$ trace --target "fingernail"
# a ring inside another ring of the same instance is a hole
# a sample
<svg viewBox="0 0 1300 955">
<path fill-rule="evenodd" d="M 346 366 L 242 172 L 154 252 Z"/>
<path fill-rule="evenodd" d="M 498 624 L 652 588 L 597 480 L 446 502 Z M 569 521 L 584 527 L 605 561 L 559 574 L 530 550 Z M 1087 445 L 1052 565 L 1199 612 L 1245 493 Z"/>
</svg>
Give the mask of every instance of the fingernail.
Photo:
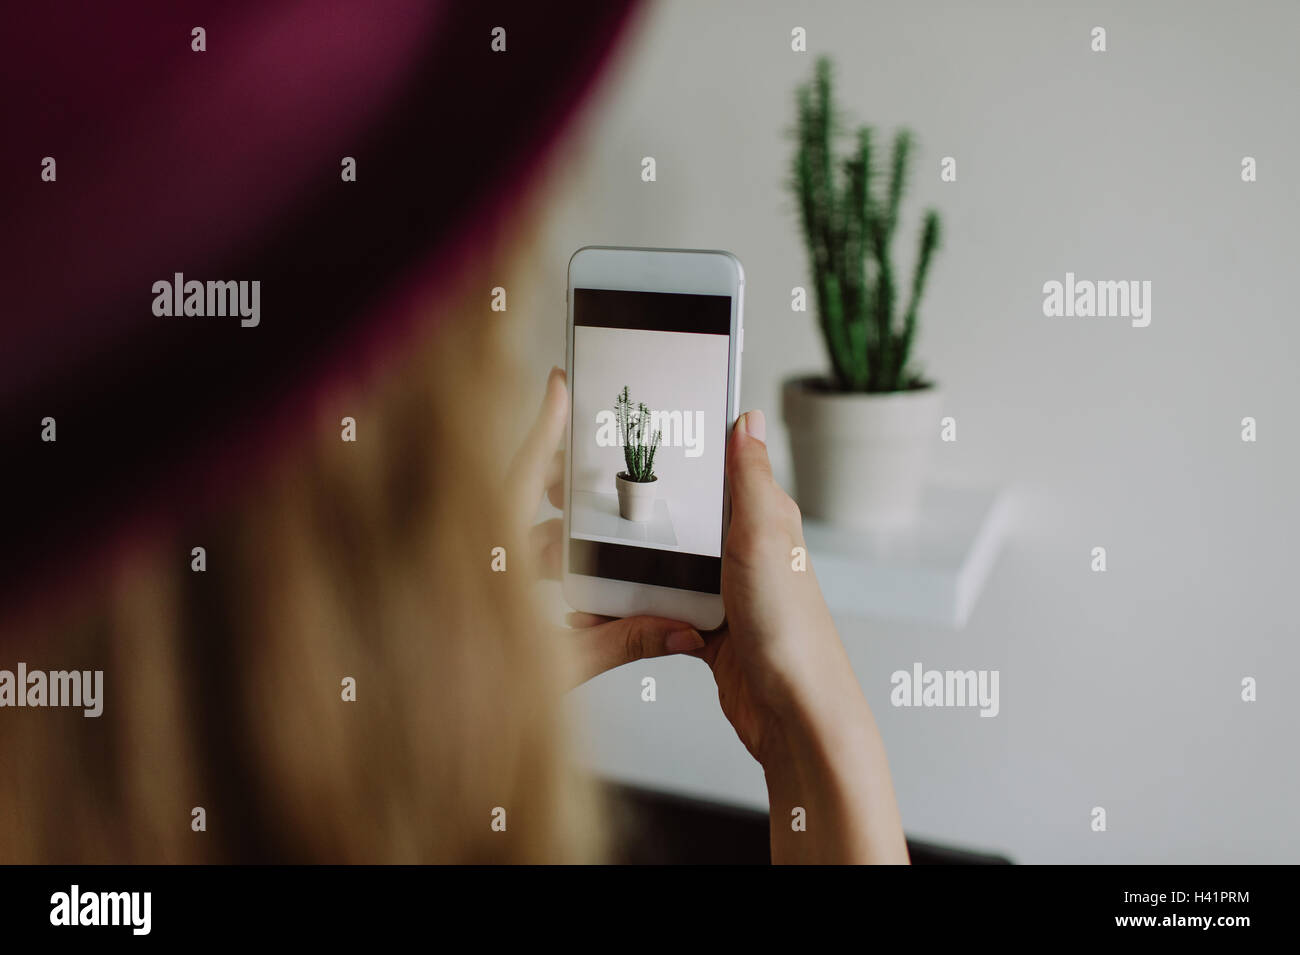
<svg viewBox="0 0 1300 955">
<path fill-rule="evenodd" d="M 753 410 L 746 413 L 743 417 L 743 422 L 745 430 L 749 435 L 761 441 L 765 441 L 765 416 L 761 410 Z"/>
<path fill-rule="evenodd" d="M 672 654 L 697 650 L 705 646 L 705 642 L 701 635 L 694 629 L 671 632 L 665 640 L 665 649 Z"/>
</svg>

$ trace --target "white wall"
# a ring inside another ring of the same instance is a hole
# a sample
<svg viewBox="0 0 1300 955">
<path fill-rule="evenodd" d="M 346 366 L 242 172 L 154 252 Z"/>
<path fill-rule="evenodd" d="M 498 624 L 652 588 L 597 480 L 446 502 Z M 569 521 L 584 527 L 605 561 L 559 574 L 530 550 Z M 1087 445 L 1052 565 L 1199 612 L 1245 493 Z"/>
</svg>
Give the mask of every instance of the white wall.
<svg viewBox="0 0 1300 955">
<path fill-rule="evenodd" d="M 852 119 L 915 129 L 921 149 L 900 238 L 910 251 L 921 207 L 940 208 L 947 233 L 923 309 L 919 353 L 958 421 L 958 442 L 944 446 L 939 469 L 950 478 L 1009 482 L 1018 488 L 1022 521 L 963 632 L 842 619 L 840 629 L 887 740 L 906 827 L 914 834 L 1003 849 L 1022 861 L 1295 862 L 1300 855 L 1296 599 L 1300 466 L 1296 226 L 1300 5 L 1274 2 L 1021 3 L 845 2 L 798 3 L 667 3 L 651 8 L 585 132 L 567 155 L 534 274 L 539 314 L 531 341 L 538 392 L 550 363 L 562 362 L 564 265 L 573 249 L 591 243 L 732 249 L 747 268 L 743 406 L 767 409 L 772 453 L 781 474 L 789 467 L 777 396 L 782 376 L 824 365 L 812 315 L 790 313 L 790 287 L 809 283 L 787 180 L 793 91 L 823 50 L 836 59 L 840 100 Z M 708 673 L 693 659 L 626 667 L 592 682 L 573 701 L 591 715 L 592 760 L 604 768 L 647 783 L 762 804 L 762 778 L 722 720 Z M 929 667 L 1001 669 L 1001 715 L 981 720 L 971 711 L 890 708 L 888 674 L 917 660 Z M 1140 330 L 1118 320 L 1044 318 L 1041 285 L 1071 270 L 1081 277 L 1153 281 L 1152 325 Z M 640 703 L 639 679 L 659 676 L 659 703 Z M 1239 441 L 1240 418 L 1258 418 L 1259 443 Z M 790 52 L 790 29 L 807 28 L 810 54 Z M 957 157 L 958 182 L 939 182 L 940 157 Z M 1259 702 L 1240 702 L 1240 679 L 1258 678 Z M 1110 571 L 1092 574 L 1089 553 L 1106 545 Z M 1090 52 L 1089 30 L 1107 28 L 1109 52 Z M 1240 159 L 1257 157 L 1259 182 L 1240 181 Z M 657 158 L 658 182 L 640 182 L 640 158 Z M 1109 832 L 1090 832 L 1089 811 L 1107 808 Z"/>
<path fill-rule="evenodd" d="M 689 553 L 720 557 L 729 336 L 580 326 L 575 328 L 573 388 L 574 432 L 574 489 L 615 494 L 615 475 L 626 468 L 621 446 L 598 446 L 598 412 L 613 411 L 615 397 L 628 385 L 633 403 L 645 402 L 654 412 L 681 412 L 681 438 L 685 438 L 685 416 L 690 414 L 692 450 L 677 442 L 662 444 L 655 454 L 656 494 L 667 502 L 679 549 Z"/>
</svg>

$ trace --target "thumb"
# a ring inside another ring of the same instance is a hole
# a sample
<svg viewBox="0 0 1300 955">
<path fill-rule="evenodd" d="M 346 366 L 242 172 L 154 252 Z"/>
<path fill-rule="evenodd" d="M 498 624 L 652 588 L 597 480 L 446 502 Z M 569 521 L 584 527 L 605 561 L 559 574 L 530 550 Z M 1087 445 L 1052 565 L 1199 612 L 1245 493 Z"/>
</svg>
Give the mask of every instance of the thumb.
<svg viewBox="0 0 1300 955">
<path fill-rule="evenodd" d="M 733 511 L 744 512 L 755 495 L 769 489 L 774 481 L 765 438 L 765 417 L 761 410 L 752 410 L 739 417 L 733 429 L 732 438 L 728 446 L 727 476 Z"/>
<path fill-rule="evenodd" d="M 692 652 L 702 649 L 706 643 L 698 632 L 688 624 L 664 618 L 643 615 L 612 620 L 597 625 L 570 631 L 571 638 L 576 648 L 580 669 L 579 679 L 584 681 L 605 671 L 640 659 Z"/>
</svg>

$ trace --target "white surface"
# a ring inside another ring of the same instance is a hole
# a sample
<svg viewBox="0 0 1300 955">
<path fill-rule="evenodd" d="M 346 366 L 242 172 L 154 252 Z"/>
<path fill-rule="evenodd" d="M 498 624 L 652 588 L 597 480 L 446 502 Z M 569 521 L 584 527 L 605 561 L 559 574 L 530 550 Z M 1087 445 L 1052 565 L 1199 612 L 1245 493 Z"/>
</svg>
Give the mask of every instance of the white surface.
<svg viewBox="0 0 1300 955">
<path fill-rule="evenodd" d="M 714 557 L 721 555 L 721 541 L 729 336 L 583 326 L 575 326 L 573 388 L 573 490 L 603 493 L 613 488 L 615 475 L 626 467 L 621 446 L 597 444 L 600 412 L 614 410 L 616 396 L 628 385 L 632 402 L 644 402 L 654 411 L 679 412 L 683 426 L 675 444 L 661 444 L 654 458 L 658 497 L 671 505 L 679 550 Z M 684 432 L 687 414 L 691 420 L 691 434 Z M 704 429 L 695 433 L 696 414 Z M 695 449 L 686 446 L 687 437 Z"/>
<path fill-rule="evenodd" d="M 809 520 L 804 521 L 804 534 L 812 565 L 830 609 L 850 614 L 906 619 L 960 628 L 964 625 L 995 562 L 1007 529 L 1009 505 L 1006 495 L 997 489 L 934 486 L 925 488 L 918 517 L 914 525 L 900 531 L 867 533 Z"/>
<path fill-rule="evenodd" d="M 650 7 L 588 125 L 563 159 L 524 293 L 539 307 L 521 348 L 529 351 L 537 396 L 551 363 L 562 363 L 565 263 L 574 247 L 594 241 L 731 247 L 744 261 L 748 279 L 743 407 L 766 409 L 771 452 L 780 469 L 789 459 L 777 401 L 783 377 L 826 367 L 813 315 L 790 312 L 790 288 L 810 283 L 788 180 L 794 85 L 808 79 L 816 52 L 834 55 L 845 118 L 916 130 L 916 165 L 896 244 L 902 269 L 910 268 L 922 208 L 937 206 L 946 230 L 921 310 L 917 353 L 957 421 L 957 442 L 939 446 L 937 477 L 1016 487 L 1017 523 L 964 630 L 838 615 L 842 636 L 884 734 L 905 825 L 917 835 L 1000 849 L 1025 862 L 1296 862 L 1300 857 L 1300 761 L 1295 758 L 1300 697 L 1291 686 L 1300 666 L 1295 610 L 1300 473 L 1300 324 L 1294 312 L 1300 195 L 1294 170 L 1300 127 L 1294 120 L 1300 3 L 993 3 L 827 2 L 804 5 L 663 3 Z M 721 716 L 708 668 L 691 659 L 633 665 L 602 677 L 576 695 L 596 763 L 647 783 L 762 805 L 762 777 Z M 968 711 L 890 707 L 888 674 L 919 660 L 927 667 L 1001 669 L 1001 714 L 989 720 Z M 1043 317 L 1041 285 L 1069 271 L 1092 277 L 1153 280 L 1153 323 Z M 1106 26 L 1110 52 L 1093 55 L 1087 45 L 1092 26 Z M 641 676 L 658 675 L 658 703 L 639 702 Z M 793 26 L 807 28 L 810 54 L 789 52 Z M 1242 416 L 1258 418 L 1259 442 L 1240 442 Z M 640 182 L 640 157 L 656 156 L 658 182 Z M 941 157 L 957 158 L 958 182 L 939 182 Z M 1259 702 L 1240 701 L 1240 679 L 1258 678 Z M 1090 831 L 1090 809 L 1107 808 L 1109 832 Z M 1257 157 L 1259 182 L 1241 182 L 1240 160 Z M 1091 548 L 1107 547 L 1109 571 L 1091 572 Z"/>
<path fill-rule="evenodd" d="M 622 518 L 619 513 L 617 495 L 580 491 L 573 491 L 572 498 L 571 536 L 584 539 L 647 546 L 668 550 L 677 550 L 676 539 L 667 501 L 661 498 L 654 500 L 654 517 L 648 522 L 635 522 Z"/>
</svg>

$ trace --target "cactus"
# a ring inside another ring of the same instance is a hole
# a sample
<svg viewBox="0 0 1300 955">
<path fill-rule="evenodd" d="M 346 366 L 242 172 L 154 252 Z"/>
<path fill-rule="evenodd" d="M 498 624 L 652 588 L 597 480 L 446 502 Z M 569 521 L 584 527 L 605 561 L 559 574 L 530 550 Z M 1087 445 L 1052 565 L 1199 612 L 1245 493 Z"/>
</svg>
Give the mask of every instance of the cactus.
<svg viewBox="0 0 1300 955">
<path fill-rule="evenodd" d="M 652 436 L 648 434 L 651 422 L 651 410 L 643 403 L 638 403 L 634 411 L 629 395 L 629 389 L 626 385 L 621 393 L 616 396 L 615 409 L 618 438 L 623 450 L 626 468 L 624 476 L 627 480 L 638 482 L 648 482 L 656 479 L 653 469 L 654 456 L 662 437 L 662 429 L 656 429 Z"/>
<path fill-rule="evenodd" d="M 919 306 L 933 255 L 940 243 L 940 219 L 934 209 L 925 212 L 916 264 L 905 306 L 896 281 L 890 251 L 911 156 L 912 136 L 907 130 L 899 131 L 894 139 L 885 196 L 876 196 L 872 128 L 861 126 L 854 135 L 854 149 L 837 170 L 834 149 L 837 127 L 831 92 L 831 64 L 825 57 L 817 61 L 814 82 L 797 89 L 798 122 L 792 188 L 796 195 L 815 286 L 815 301 L 821 331 L 832 363 L 832 383 L 838 390 L 879 393 L 928 387 L 910 362 Z"/>
</svg>

